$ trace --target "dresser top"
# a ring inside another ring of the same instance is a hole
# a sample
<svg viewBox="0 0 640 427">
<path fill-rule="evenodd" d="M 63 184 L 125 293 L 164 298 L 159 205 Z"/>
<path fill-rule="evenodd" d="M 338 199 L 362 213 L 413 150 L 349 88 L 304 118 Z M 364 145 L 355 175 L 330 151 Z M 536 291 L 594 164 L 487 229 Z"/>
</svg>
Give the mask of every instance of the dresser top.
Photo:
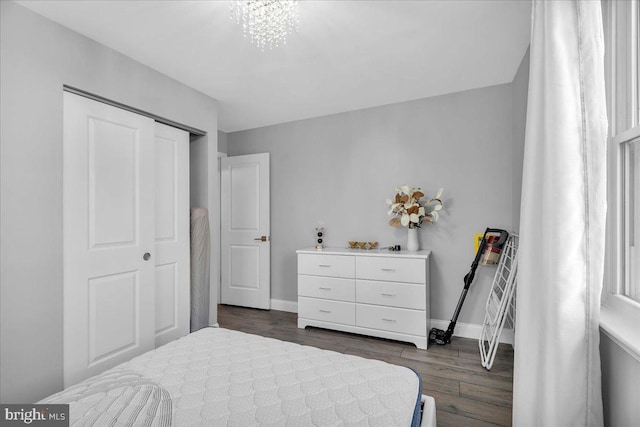
<svg viewBox="0 0 640 427">
<path fill-rule="evenodd" d="M 391 251 L 387 249 L 379 249 L 367 250 L 359 249 L 337 248 L 333 248 L 327 247 L 321 250 L 317 250 L 314 246 L 310 248 L 300 249 L 295 252 L 298 254 L 317 254 L 340 255 L 365 256 L 372 257 L 387 257 L 410 258 L 415 258 L 426 259 L 430 256 L 431 252 L 430 250 L 421 250 L 412 252 L 404 250 L 400 251 Z"/>
</svg>

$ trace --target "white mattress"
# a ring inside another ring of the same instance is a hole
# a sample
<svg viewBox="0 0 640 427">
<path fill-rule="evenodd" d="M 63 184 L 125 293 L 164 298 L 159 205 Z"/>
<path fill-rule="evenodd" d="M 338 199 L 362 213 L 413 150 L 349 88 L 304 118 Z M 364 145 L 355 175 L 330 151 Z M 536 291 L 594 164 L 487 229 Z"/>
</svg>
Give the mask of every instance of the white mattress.
<svg viewBox="0 0 640 427">
<path fill-rule="evenodd" d="M 155 384 L 168 393 L 171 400 L 171 425 L 180 426 L 214 425 L 237 426 L 314 426 L 337 425 L 362 426 L 412 426 L 416 402 L 420 400 L 420 385 L 418 376 L 410 369 L 377 361 L 220 328 L 205 328 L 145 354 L 45 400 L 49 403 L 68 401 L 71 405 L 71 423 L 87 424 L 87 393 L 76 403 L 73 396 L 78 396 L 78 389 L 87 390 L 97 381 L 104 383 L 105 376 L 112 380 L 120 375 L 130 383 L 131 375 L 138 375 L 150 384 Z M 118 419 L 121 424 L 140 425 L 150 422 L 133 418 L 129 413 L 126 419 Z M 154 408 L 162 408 L 161 404 L 143 404 L 147 418 Z M 111 403 L 111 413 L 118 413 L 117 405 Z M 158 418 L 167 417 L 158 410 Z M 157 419 L 152 424 L 163 425 Z M 433 407 L 429 416 L 434 417 Z M 110 392 L 102 390 L 106 397 Z"/>
</svg>

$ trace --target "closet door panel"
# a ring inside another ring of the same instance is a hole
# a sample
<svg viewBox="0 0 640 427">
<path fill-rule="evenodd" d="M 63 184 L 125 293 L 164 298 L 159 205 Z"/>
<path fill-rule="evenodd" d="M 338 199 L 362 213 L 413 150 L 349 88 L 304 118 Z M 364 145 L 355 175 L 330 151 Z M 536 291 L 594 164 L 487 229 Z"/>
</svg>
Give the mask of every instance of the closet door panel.
<svg viewBox="0 0 640 427">
<path fill-rule="evenodd" d="M 155 262 L 156 267 L 155 278 L 155 346 L 159 346 L 189 333 L 190 296 L 190 257 L 189 176 L 189 133 L 166 125 L 155 123 Z"/>
<path fill-rule="evenodd" d="M 125 245 L 134 245 L 138 242 L 136 214 L 137 208 L 136 204 L 138 187 L 137 176 L 138 169 L 137 158 L 139 133 L 137 129 L 118 123 L 109 122 L 102 118 L 88 117 L 88 156 L 89 236 L 91 249 L 97 249 Z"/>
<path fill-rule="evenodd" d="M 165 332 L 176 327 L 178 322 L 177 315 L 176 304 L 178 297 L 177 275 L 178 271 L 176 263 L 168 263 L 170 264 L 157 265 L 155 275 L 155 322 L 156 334 Z"/>
<path fill-rule="evenodd" d="M 156 166 L 155 173 L 156 192 L 155 205 L 155 230 L 156 242 L 169 241 L 176 241 L 176 220 L 179 215 L 178 209 L 177 190 L 179 178 L 177 173 L 178 165 L 178 150 L 180 142 L 175 139 L 160 136 L 157 132 L 156 136 L 155 153 Z M 156 124 L 157 130 L 163 125 Z"/>
<path fill-rule="evenodd" d="M 138 343 L 138 336 L 139 332 L 136 323 L 136 301 L 139 290 L 139 281 L 135 271 L 89 279 L 89 367 L 114 354 L 125 351 Z M 118 307 L 118 310 L 113 310 L 112 307 Z"/>
<path fill-rule="evenodd" d="M 148 118 L 72 94 L 64 93 L 63 198 L 63 222 L 64 314 L 63 319 L 64 383 L 66 387 L 153 348 L 154 342 L 154 307 L 148 302 L 154 300 L 154 263 L 144 258 L 146 253 L 153 257 L 154 229 L 154 121 Z"/>
</svg>

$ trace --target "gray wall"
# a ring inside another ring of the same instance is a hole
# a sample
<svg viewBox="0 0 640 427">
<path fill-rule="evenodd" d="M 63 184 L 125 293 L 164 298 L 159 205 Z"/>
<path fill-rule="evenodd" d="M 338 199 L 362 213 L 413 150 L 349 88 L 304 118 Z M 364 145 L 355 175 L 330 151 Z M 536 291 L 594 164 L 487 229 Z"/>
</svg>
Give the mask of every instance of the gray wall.
<svg viewBox="0 0 640 427">
<path fill-rule="evenodd" d="M 605 426 L 616 426 L 625 427 L 637 426 L 640 419 L 640 406 L 637 400 L 640 395 L 640 362 L 623 349 L 602 331 L 600 335 L 601 340 L 600 344 L 601 358 L 603 406 Z"/>
<path fill-rule="evenodd" d="M 514 172 L 513 179 L 513 201 L 514 205 L 513 214 L 513 231 L 519 231 L 520 221 L 520 209 L 524 148 L 528 94 L 530 57 L 528 48 L 523 58 L 512 83 L 513 103 L 513 138 L 514 142 L 512 159 Z"/>
<path fill-rule="evenodd" d="M 200 161 L 191 168 L 198 180 L 192 183 L 192 194 L 200 204 L 217 206 L 217 101 L 93 41 L 11 2 L 1 1 L 0 6 L 0 93 L 0 171 L 1 175 L 0 262 L 0 399 L 3 403 L 35 401 L 62 388 L 62 155 L 63 83 L 205 131 L 208 136 L 199 139 Z M 217 265 L 213 265 L 212 276 L 217 276 Z"/>
<path fill-rule="evenodd" d="M 513 89 L 511 84 L 497 86 L 238 132 L 228 134 L 228 155 L 269 152 L 271 160 L 271 225 L 272 247 L 271 269 L 272 298 L 297 302 L 296 249 L 313 246 L 314 240 L 313 228 L 319 224 L 326 226 L 327 246 L 345 247 L 350 240 L 366 241 L 377 240 L 383 246 L 394 244 L 406 245 L 407 230 L 389 227 L 385 199 L 393 197 L 395 187 L 405 184 L 422 187 L 432 197 L 439 187 L 444 187 L 444 212 L 438 224 L 424 226 L 420 231 L 421 248 L 432 249 L 431 276 L 432 319 L 449 319 L 454 309 L 473 258 L 473 235 L 484 231 L 487 226 L 512 229 L 514 212 L 520 203 L 519 190 L 513 186 L 522 169 L 513 169 L 516 146 L 524 141 L 514 141 L 513 116 Z M 482 324 L 485 304 L 495 267 L 480 267 L 460 317 L 460 322 Z"/>
<path fill-rule="evenodd" d="M 228 134 L 224 132 L 220 131 L 218 131 L 218 152 L 223 153 L 227 153 L 228 151 Z"/>
</svg>

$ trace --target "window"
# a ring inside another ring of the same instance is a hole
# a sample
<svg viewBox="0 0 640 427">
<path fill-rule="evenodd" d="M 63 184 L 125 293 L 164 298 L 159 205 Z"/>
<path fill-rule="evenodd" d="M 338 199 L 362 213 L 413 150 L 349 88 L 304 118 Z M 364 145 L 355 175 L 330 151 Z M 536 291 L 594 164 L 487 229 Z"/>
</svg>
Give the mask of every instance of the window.
<svg viewBox="0 0 640 427">
<path fill-rule="evenodd" d="M 640 303 L 640 79 L 639 75 L 640 41 L 640 5 L 638 0 L 634 0 L 626 5 L 628 16 L 628 28 L 625 32 L 628 41 L 626 60 L 627 80 L 626 84 L 629 94 L 627 101 L 628 115 L 627 126 L 631 131 L 626 133 L 627 137 L 622 139 L 622 147 L 621 147 L 623 163 L 622 168 L 623 195 L 622 199 L 624 224 L 624 237 L 623 250 L 625 254 L 624 272 L 625 270 L 624 286 L 621 293 L 635 301 Z"/>
<path fill-rule="evenodd" d="M 605 39 L 608 35 L 608 70 L 607 75 L 608 85 L 611 146 L 609 153 L 612 160 L 617 159 L 616 163 L 610 161 L 609 180 L 616 183 L 615 187 L 610 186 L 609 202 L 617 205 L 609 207 L 609 215 L 617 217 L 609 223 L 617 225 L 617 241 L 613 243 L 618 249 L 616 267 L 618 271 L 616 283 L 609 288 L 612 293 L 625 296 L 640 303 L 640 213 L 640 197 L 638 193 L 640 189 L 640 156 L 639 95 L 638 60 L 640 9 L 638 0 L 631 1 L 609 1 L 605 3 L 604 23 L 605 27 Z"/>
<path fill-rule="evenodd" d="M 609 336 L 633 354 L 640 358 L 640 336 L 636 329 L 640 321 L 640 110 L 640 83 L 638 62 L 640 41 L 640 0 L 621 1 L 603 0 L 603 18 L 605 42 L 605 74 L 608 106 L 609 128 L 607 201 L 608 205 L 605 280 L 602 298 L 601 327 Z"/>
<path fill-rule="evenodd" d="M 623 285 L 620 293 L 640 303 L 640 135 L 630 140 L 623 140 L 621 149 L 623 162 L 622 173 L 623 193 L 622 201 L 623 209 L 622 215 L 624 223 L 622 244 L 624 256 L 623 268 L 624 274 Z"/>
</svg>

